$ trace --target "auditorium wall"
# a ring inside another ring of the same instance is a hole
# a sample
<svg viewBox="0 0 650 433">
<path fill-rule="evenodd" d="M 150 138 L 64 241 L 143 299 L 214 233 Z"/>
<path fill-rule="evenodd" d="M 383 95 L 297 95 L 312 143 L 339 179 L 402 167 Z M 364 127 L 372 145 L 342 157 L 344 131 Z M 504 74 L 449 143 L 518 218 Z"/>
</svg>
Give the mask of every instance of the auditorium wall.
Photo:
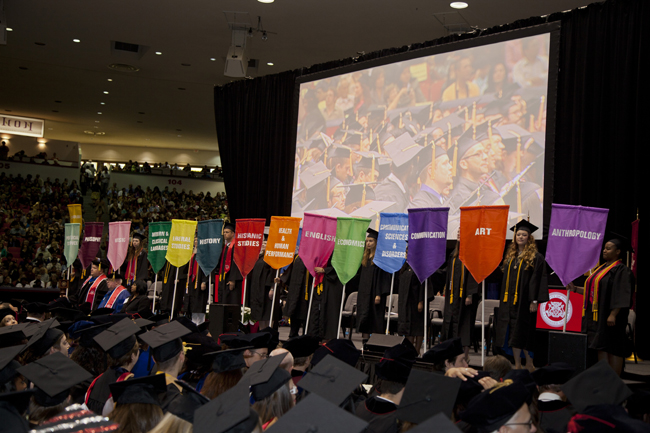
<svg viewBox="0 0 650 433">
<path fill-rule="evenodd" d="M 185 149 L 175 149 L 146 147 L 124 146 L 84 143 L 81 143 L 81 151 L 83 160 L 90 159 L 94 161 L 111 162 L 125 162 L 129 160 L 136 161 L 140 163 L 148 162 L 149 164 L 169 162 L 171 164 L 175 163 L 184 165 L 189 163 L 193 166 L 200 166 L 207 165 L 212 168 L 217 165 L 221 166 L 221 159 L 218 151 Z"/>
<path fill-rule="evenodd" d="M 210 180 L 206 179 L 181 177 L 177 176 L 152 175 L 112 172 L 110 179 L 110 184 L 116 183 L 118 189 L 126 188 L 130 185 L 134 186 L 139 185 L 144 189 L 148 187 L 153 188 L 158 187 L 161 191 L 167 186 L 171 192 L 175 187 L 178 192 L 184 190 L 187 192 L 192 191 L 195 193 L 203 192 L 204 193 L 210 192 L 213 196 L 218 192 L 225 192 L 225 185 L 223 181 Z"/>
<path fill-rule="evenodd" d="M 50 159 L 55 152 L 59 161 L 70 161 L 75 163 L 79 163 L 79 143 L 59 140 L 42 139 L 33 137 L 22 136 L 2 134 L 2 141 L 5 141 L 9 149 L 9 156 L 13 156 L 16 152 L 24 151 L 27 156 L 34 156 L 45 151 Z M 38 140 L 45 141 L 39 144 Z"/>
<path fill-rule="evenodd" d="M 49 164 L 8 161 L 0 161 L 0 173 L 4 172 L 7 176 L 11 175 L 16 176 L 19 174 L 23 177 L 31 174 L 33 178 L 38 175 L 45 180 L 48 178 L 53 181 L 58 178 L 62 183 L 64 179 L 67 179 L 69 183 L 73 180 L 79 181 L 79 169 L 74 167 L 69 167 L 53 165 Z M 36 160 L 40 161 L 44 160 Z"/>
</svg>

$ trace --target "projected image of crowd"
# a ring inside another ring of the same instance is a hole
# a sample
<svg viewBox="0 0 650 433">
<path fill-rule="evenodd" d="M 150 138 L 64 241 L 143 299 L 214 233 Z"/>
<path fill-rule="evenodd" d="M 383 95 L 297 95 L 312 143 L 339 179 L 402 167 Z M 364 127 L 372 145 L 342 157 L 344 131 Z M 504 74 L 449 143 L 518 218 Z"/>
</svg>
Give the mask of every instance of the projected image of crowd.
<svg viewBox="0 0 650 433">
<path fill-rule="evenodd" d="M 376 219 L 380 212 L 406 212 L 407 208 L 450 207 L 450 236 L 455 236 L 461 206 L 510 204 L 510 216 L 514 221 L 528 216 L 533 224 L 542 225 L 543 188 L 548 72 L 549 35 L 545 34 L 395 63 L 301 84 L 295 163 L 292 214 L 296 217 L 308 212 L 339 216 L 355 216 Z"/>
</svg>

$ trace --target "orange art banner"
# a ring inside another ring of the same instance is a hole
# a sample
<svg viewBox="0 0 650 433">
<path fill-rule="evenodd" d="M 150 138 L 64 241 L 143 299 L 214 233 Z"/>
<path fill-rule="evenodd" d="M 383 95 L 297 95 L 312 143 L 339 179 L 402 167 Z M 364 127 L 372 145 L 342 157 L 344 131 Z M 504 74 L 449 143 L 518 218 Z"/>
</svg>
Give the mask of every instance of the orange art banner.
<svg viewBox="0 0 650 433">
<path fill-rule="evenodd" d="M 501 206 L 481 206 L 461 207 L 460 226 L 460 244 L 459 257 L 476 281 L 480 283 L 495 270 L 502 260 L 507 234 L 507 228 L 509 205 Z"/>
<path fill-rule="evenodd" d="M 292 263 L 294 259 L 294 255 L 300 227 L 301 218 L 272 216 L 264 257 L 264 261 L 274 269 L 279 269 Z"/>
</svg>

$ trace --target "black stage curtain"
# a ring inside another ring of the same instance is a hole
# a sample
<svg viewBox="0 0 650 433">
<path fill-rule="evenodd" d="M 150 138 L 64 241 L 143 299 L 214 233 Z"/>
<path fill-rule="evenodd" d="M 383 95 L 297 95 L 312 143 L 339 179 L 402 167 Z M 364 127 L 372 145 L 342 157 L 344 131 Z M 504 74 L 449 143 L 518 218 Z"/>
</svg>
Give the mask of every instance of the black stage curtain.
<svg viewBox="0 0 650 433">
<path fill-rule="evenodd" d="M 615 0 L 545 17 L 531 18 L 470 35 L 450 36 L 438 40 L 371 53 L 358 59 L 345 59 L 276 75 L 232 83 L 215 89 L 215 111 L 217 131 L 231 218 L 266 217 L 290 214 L 296 124 L 295 81 L 300 76 L 420 48 L 557 21 L 561 22 L 560 55 L 556 112 L 555 162 L 551 174 L 554 186 L 553 202 L 609 208 L 608 229 L 629 236 L 631 223 L 636 217 L 646 183 L 641 145 L 647 138 L 644 121 L 648 119 L 649 77 L 641 62 L 650 58 L 650 2 L 643 0 Z M 650 358 L 650 345 L 646 336 L 650 336 L 650 294 L 643 288 L 641 273 L 637 298 L 637 333 L 638 353 L 641 358 Z M 646 231 L 640 231 L 640 245 L 648 245 Z"/>
</svg>

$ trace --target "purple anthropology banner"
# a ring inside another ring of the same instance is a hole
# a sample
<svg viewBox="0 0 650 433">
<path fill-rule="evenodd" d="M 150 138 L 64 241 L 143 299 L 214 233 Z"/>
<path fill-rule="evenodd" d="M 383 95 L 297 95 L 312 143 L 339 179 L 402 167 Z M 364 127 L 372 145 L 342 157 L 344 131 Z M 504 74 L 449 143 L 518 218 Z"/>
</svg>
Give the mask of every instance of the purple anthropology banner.
<svg viewBox="0 0 650 433">
<path fill-rule="evenodd" d="M 103 222 L 86 222 L 84 225 L 84 232 L 82 242 L 78 253 L 78 257 L 84 270 L 86 268 L 90 265 L 91 261 L 95 259 L 99 250 L 103 233 Z"/>
<path fill-rule="evenodd" d="M 565 286 L 575 279 L 595 266 L 599 259 L 603 243 L 608 213 L 608 209 L 557 204 L 552 204 L 552 209 L 548 235 L 548 240 L 546 256 L 546 261 L 555 272 Z"/>
<path fill-rule="evenodd" d="M 421 208 L 419 209 L 408 209 L 408 228 L 409 238 L 407 261 L 417 276 L 421 284 L 438 269 L 446 260 L 446 247 L 448 218 L 449 208 Z"/>
</svg>

